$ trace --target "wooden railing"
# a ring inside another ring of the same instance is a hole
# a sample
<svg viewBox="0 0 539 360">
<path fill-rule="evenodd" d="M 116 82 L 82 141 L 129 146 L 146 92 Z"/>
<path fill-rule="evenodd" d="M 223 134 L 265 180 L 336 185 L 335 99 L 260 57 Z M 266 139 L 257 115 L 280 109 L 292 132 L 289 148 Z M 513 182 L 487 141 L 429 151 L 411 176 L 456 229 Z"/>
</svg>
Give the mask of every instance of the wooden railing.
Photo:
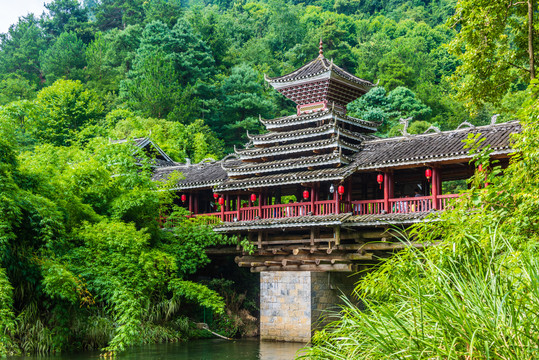
<svg viewBox="0 0 539 360">
<path fill-rule="evenodd" d="M 384 200 L 382 199 L 380 200 L 372 200 L 352 201 L 352 213 L 355 215 L 380 214 L 381 214 L 384 209 Z"/>
<path fill-rule="evenodd" d="M 244 207 L 239 210 L 215 212 L 213 213 L 191 215 L 190 217 L 203 218 L 205 223 L 210 224 L 217 224 L 221 222 L 251 221 L 259 219 L 276 219 L 292 217 L 297 217 L 309 215 L 328 215 L 337 214 L 337 205 L 340 213 L 346 213 L 350 212 L 354 215 L 372 215 L 388 213 L 412 213 L 430 211 L 434 209 L 441 210 L 448 208 L 451 200 L 458 197 L 458 194 L 450 194 L 446 195 L 440 195 L 436 197 L 437 205 L 435 208 L 432 196 L 397 198 L 391 198 L 387 200 L 387 205 L 385 199 L 352 201 L 349 203 L 332 200 L 317 201 L 313 202 L 292 203 L 260 206 Z M 167 218 L 162 216 L 159 220 L 163 227 L 166 221 L 170 222 Z M 176 224 L 170 224 L 167 226 L 173 226 Z"/>
<path fill-rule="evenodd" d="M 447 194 L 445 195 L 439 195 L 438 197 L 439 205 L 439 209 L 442 210 L 448 208 L 450 202 L 454 199 L 459 197 L 459 194 Z"/>
</svg>

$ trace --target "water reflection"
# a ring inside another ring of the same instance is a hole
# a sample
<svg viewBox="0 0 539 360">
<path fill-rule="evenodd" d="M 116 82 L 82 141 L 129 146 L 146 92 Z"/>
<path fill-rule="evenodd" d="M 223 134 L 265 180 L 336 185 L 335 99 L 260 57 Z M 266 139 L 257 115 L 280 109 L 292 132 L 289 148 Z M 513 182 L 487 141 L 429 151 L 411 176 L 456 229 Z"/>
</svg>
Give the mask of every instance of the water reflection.
<svg viewBox="0 0 539 360">
<path fill-rule="evenodd" d="M 205 340 L 198 340 L 182 343 L 151 345 L 132 348 L 124 353 L 118 355 L 117 360 L 227 360 L 293 360 L 300 349 L 306 344 L 300 343 L 268 342 L 261 342 L 256 339 L 250 340 L 245 340 L 229 341 L 217 339 L 209 339 Z M 55 356 L 45 357 L 49 360 L 101 360 L 98 352 L 87 352 L 78 354 L 66 354 Z M 44 357 L 35 357 L 12 357 L 7 359 L 14 360 L 23 360 L 44 359 Z"/>
</svg>

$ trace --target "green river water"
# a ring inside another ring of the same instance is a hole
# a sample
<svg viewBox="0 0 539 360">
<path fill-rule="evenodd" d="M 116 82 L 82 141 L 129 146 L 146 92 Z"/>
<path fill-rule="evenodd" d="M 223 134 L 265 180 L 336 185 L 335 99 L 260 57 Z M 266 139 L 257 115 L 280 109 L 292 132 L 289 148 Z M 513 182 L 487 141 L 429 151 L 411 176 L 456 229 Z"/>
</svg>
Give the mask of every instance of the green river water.
<svg viewBox="0 0 539 360">
<path fill-rule="evenodd" d="M 181 343 L 150 345 L 132 348 L 125 352 L 118 355 L 115 359 L 118 360 L 215 360 L 219 359 L 236 360 L 292 360 L 304 344 L 300 343 L 261 342 L 256 339 L 231 341 L 216 339 L 206 339 L 204 340 L 197 340 Z M 99 358 L 99 352 L 84 352 L 86 353 L 66 354 L 55 356 L 39 357 L 35 356 L 27 357 L 10 357 L 9 360 L 84 360 L 103 360 L 103 358 Z"/>
</svg>

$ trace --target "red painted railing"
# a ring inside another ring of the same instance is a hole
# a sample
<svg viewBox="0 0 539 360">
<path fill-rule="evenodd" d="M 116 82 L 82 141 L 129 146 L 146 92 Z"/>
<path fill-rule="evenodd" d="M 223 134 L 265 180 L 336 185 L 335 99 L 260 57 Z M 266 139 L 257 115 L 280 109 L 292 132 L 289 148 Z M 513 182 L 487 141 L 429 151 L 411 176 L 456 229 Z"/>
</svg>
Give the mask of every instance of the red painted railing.
<svg viewBox="0 0 539 360">
<path fill-rule="evenodd" d="M 221 220 L 221 215 L 220 211 L 215 213 L 199 214 L 195 214 L 191 216 L 202 220 L 203 223 L 208 225 L 217 224 L 222 221 Z"/>
<path fill-rule="evenodd" d="M 304 216 L 311 212 L 311 203 L 289 203 L 287 204 L 282 204 L 270 205 L 262 206 L 262 218 L 266 219 L 291 217 Z"/>
<path fill-rule="evenodd" d="M 222 221 L 227 222 L 232 222 L 240 220 L 237 218 L 238 212 L 236 211 L 225 211 L 224 213 L 223 211 L 224 217 L 222 220 Z"/>
<path fill-rule="evenodd" d="M 382 199 L 380 200 L 372 200 L 352 201 L 352 211 L 354 215 L 378 214 L 381 214 L 384 209 L 384 200 Z"/>
<path fill-rule="evenodd" d="M 424 196 L 422 197 L 409 197 L 403 198 L 389 199 L 390 212 L 395 213 L 409 213 L 429 211 L 433 209 L 432 196 Z"/>
<path fill-rule="evenodd" d="M 334 200 L 327 200 L 325 201 L 319 201 L 315 202 L 315 215 L 326 215 L 335 214 L 336 212 L 336 204 Z"/>
<path fill-rule="evenodd" d="M 430 211 L 434 209 L 433 196 L 423 196 L 421 197 L 393 198 L 388 200 L 389 209 L 385 209 L 384 203 L 384 199 L 353 201 L 351 203 L 341 202 L 337 203 L 336 200 L 315 201 L 313 210 L 311 202 L 280 204 L 248 207 L 240 208 L 239 213 L 237 210 L 191 215 L 190 217 L 203 218 L 205 223 L 210 224 L 216 224 L 220 222 L 251 221 L 259 219 L 274 219 L 312 215 L 327 215 L 336 214 L 337 206 L 339 206 L 339 213 L 351 212 L 355 215 L 373 215 L 387 213 L 410 213 Z M 437 195 L 437 205 L 438 210 L 443 210 L 449 207 L 451 200 L 460 196 L 457 194 Z M 162 216 L 158 219 L 162 227 L 168 222 L 167 226 L 175 226 L 166 216 Z"/>
<path fill-rule="evenodd" d="M 439 205 L 439 209 L 442 210 L 446 209 L 449 205 L 452 200 L 459 197 L 459 194 L 448 194 L 446 195 L 439 195 L 438 197 Z"/>
</svg>

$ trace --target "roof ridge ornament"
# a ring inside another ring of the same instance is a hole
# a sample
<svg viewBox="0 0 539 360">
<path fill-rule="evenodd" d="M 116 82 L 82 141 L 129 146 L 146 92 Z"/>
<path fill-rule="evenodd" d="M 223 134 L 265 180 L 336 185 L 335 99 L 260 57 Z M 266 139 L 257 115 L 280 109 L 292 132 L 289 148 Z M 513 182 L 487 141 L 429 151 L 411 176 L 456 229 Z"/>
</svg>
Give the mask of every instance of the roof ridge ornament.
<svg viewBox="0 0 539 360">
<path fill-rule="evenodd" d="M 411 136 L 408 132 L 407 130 L 409 125 L 410 119 L 411 121 L 413 117 L 409 117 L 405 119 L 404 118 L 400 118 L 399 123 L 403 125 L 403 130 L 402 128 L 401 132 L 403 136 L 408 138 Z"/>
<path fill-rule="evenodd" d="M 467 121 L 465 121 L 461 123 L 456 129 L 456 130 L 460 130 L 463 127 L 467 127 L 472 129 L 476 126 Z"/>
<path fill-rule="evenodd" d="M 238 155 L 236 154 L 230 154 L 226 156 L 221 160 L 219 161 L 222 169 L 227 172 L 233 168 L 227 168 L 225 165 L 225 163 L 226 161 L 232 159 L 230 158 L 240 159 Z M 235 149 L 235 144 L 234 147 Z"/>
<path fill-rule="evenodd" d="M 491 119 L 490 125 L 495 125 L 497 123 L 497 119 L 500 115 L 501 114 L 496 114 L 492 116 Z"/>
<path fill-rule="evenodd" d="M 430 132 L 431 131 L 433 131 L 438 134 L 441 133 L 441 130 L 437 127 L 433 125 L 432 125 L 422 134 L 426 134 Z"/>
<path fill-rule="evenodd" d="M 320 38 L 319 47 L 319 57 L 322 58 L 323 58 L 323 44 L 322 37 Z"/>
</svg>

